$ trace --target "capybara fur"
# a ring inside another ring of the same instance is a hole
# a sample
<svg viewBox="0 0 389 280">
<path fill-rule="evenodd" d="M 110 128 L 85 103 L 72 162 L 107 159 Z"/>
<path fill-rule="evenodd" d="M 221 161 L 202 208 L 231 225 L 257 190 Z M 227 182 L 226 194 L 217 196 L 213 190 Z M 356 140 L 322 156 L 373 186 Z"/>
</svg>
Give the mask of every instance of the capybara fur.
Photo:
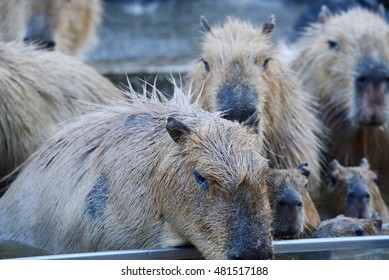
<svg viewBox="0 0 389 280">
<path fill-rule="evenodd" d="M 383 222 L 389 222 L 389 212 L 387 207 L 383 200 L 379 189 L 376 183 L 378 177 L 377 174 L 370 170 L 370 166 L 366 158 L 362 158 L 361 162 L 359 166 L 345 167 L 340 164 L 336 159 L 330 163 L 328 173 L 328 184 L 326 188 L 323 188 L 322 203 L 318 204 L 321 214 L 327 216 L 327 218 L 332 218 L 340 214 L 343 214 L 350 217 L 368 219 L 374 212 L 378 212 Z"/>
<path fill-rule="evenodd" d="M 272 233 L 275 239 L 286 239 L 301 238 L 310 236 L 320 223 L 320 217 L 314 204 L 306 188 L 308 184 L 309 171 L 308 164 L 303 163 L 294 169 L 269 169 L 266 181 L 267 183 L 270 203 L 273 213 L 273 229 Z"/>
<path fill-rule="evenodd" d="M 270 165 L 275 168 L 295 168 L 300 162 L 308 162 L 312 171 L 309 190 L 313 197 L 317 194 L 316 184 L 320 175 L 320 162 L 321 140 L 318 135 L 324 136 L 319 120 L 316 116 L 315 103 L 308 93 L 301 86 L 298 79 L 279 59 L 277 49 L 271 40 L 271 33 L 275 25 L 274 19 L 272 15 L 267 22 L 258 27 L 234 18 L 228 18 L 224 26 L 210 26 L 204 17 L 200 18 L 204 31 L 204 37 L 201 47 L 201 56 L 194 68 L 188 75 L 187 83 L 193 93 L 193 98 L 197 100 L 203 108 L 209 111 L 223 111 L 226 119 L 244 122 L 257 108 L 261 113 L 261 118 L 258 126 L 259 142 L 263 144 L 263 155 L 270 160 Z"/>
<path fill-rule="evenodd" d="M 58 50 L 67 54 L 79 56 L 96 41 L 96 30 L 100 23 L 101 19 L 102 4 L 100 0 L 0 0 L 0 41 L 6 42 L 15 41 L 38 44 L 43 48 Z"/>
<path fill-rule="evenodd" d="M 82 116 L 59 132 L 27 160 L 26 165 L 9 189 L 0 200 L 0 238 L 13 240 L 57 254 L 62 253 L 144 248 L 161 248 L 191 243 L 208 259 L 268 259 L 273 257 L 271 231 L 271 213 L 266 182 L 267 160 L 260 155 L 257 140 L 251 128 L 222 118 L 216 113 L 210 113 L 190 104 L 190 98 L 177 87 L 171 100 L 167 100 L 154 89 L 151 98 L 130 91 L 131 104 L 101 107 L 94 112 Z"/>
<path fill-rule="evenodd" d="M 292 67 L 299 75 L 304 83 L 313 93 L 319 99 L 322 119 L 329 131 L 329 138 L 330 142 L 326 145 L 330 153 L 328 158 L 337 158 L 341 164 L 348 166 L 358 165 L 361 158 L 366 157 L 374 170 L 380 174 L 379 183 L 384 200 L 388 205 L 389 199 L 389 149 L 385 148 L 389 145 L 389 50 L 388 46 L 389 30 L 389 25 L 381 15 L 361 8 L 355 8 L 339 14 L 332 14 L 327 8 L 323 7 L 319 22 L 310 26 L 292 48 L 295 52 L 295 56 L 292 60 Z"/>
<path fill-rule="evenodd" d="M 81 102 L 86 102 L 106 104 L 111 104 L 117 99 L 123 98 L 120 92 L 110 81 L 103 77 L 94 70 L 77 59 L 57 52 L 50 52 L 34 49 L 34 47 L 24 47 L 14 43 L 0 43 L 0 173 L 0 178 L 4 176 L 18 166 L 46 139 L 54 134 L 57 129 L 57 125 L 82 113 L 85 109 Z M 0 183 L 0 192 L 9 181 Z"/>
<path fill-rule="evenodd" d="M 325 220 L 321 222 L 316 231 L 312 236 L 314 238 L 345 237 L 346 236 L 357 236 L 380 235 L 381 231 L 382 221 L 378 214 L 374 212 L 370 218 L 362 219 L 344 216 L 343 214 L 339 215 L 334 218 Z"/>
</svg>

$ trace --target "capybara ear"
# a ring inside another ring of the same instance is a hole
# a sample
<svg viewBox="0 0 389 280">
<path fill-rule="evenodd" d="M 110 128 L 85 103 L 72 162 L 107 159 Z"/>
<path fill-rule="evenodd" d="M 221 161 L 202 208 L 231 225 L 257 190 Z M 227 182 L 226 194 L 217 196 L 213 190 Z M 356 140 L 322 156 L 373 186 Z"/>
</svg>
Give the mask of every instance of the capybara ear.
<svg viewBox="0 0 389 280">
<path fill-rule="evenodd" d="M 297 168 L 301 173 L 303 175 L 308 178 L 309 178 L 310 174 L 310 171 L 308 163 L 300 163 Z"/>
<path fill-rule="evenodd" d="M 331 185 L 334 186 L 335 186 L 338 180 L 337 176 L 338 174 L 338 168 L 341 166 L 339 162 L 335 159 L 329 164 L 328 176 L 331 180 Z"/>
<path fill-rule="evenodd" d="M 202 15 L 200 18 L 200 23 L 204 32 L 211 32 L 211 28 L 206 18 L 204 18 L 206 17 Z"/>
<path fill-rule="evenodd" d="M 263 26 L 262 33 L 266 34 L 270 34 L 273 30 L 275 26 L 275 17 L 274 15 L 270 15 L 270 17 L 269 17 L 267 22 L 263 24 Z"/>
<path fill-rule="evenodd" d="M 360 166 L 365 168 L 368 169 L 370 168 L 369 162 L 368 162 L 367 158 L 363 157 L 361 160 Z"/>
<path fill-rule="evenodd" d="M 385 13 L 386 15 L 386 13 L 384 5 L 381 3 L 380 3 L 377 8 L 377 14 L 383 18 L 384 19 L 386 19 Z"/>
<path fill-rule="evenodd" d="M 258 109 L 254 111 L 254 112 L 243 124 L 248 127 L 253 128 L 257 128 L 260 120 L 261 114 L 259 110 Z"/>
<path fill-rule="evenodd" d="M 331 12 L 326 5 L 322 5 L 321 10 L 319 14 L 319 21 L 321 24 L 325 24 L 328 20 L 331 16 L 332 18 L 332 14 Z"/>
<path fill-rule="evenodd" d="M 378 212 L 374 212 L 372 215 L 371 219 L 373 222 L 379 233 L 379 234 L 381 233 L 382 225 L 382 220 Z"/>
<path fill-rule="evenodd" d="M 169 134 L 175 142 L 179 144 L 183 144 L 185 141 L 186 137 L 190 134 L 194 132 L 191 128 L 184 123 L 172 117 L 167 117 L 167 121 L 165 126 Z"/>
</svg>

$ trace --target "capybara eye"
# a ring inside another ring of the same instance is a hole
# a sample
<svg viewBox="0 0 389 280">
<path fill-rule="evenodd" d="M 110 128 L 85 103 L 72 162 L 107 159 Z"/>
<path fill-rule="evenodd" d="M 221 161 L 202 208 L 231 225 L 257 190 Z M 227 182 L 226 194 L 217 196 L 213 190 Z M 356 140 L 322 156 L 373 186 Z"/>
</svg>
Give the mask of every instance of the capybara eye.
<svg viewBox="0 0 389 280">
<path fill-rule="evenodd" d="M 328 40 L 328 44 L 329 48 L 335 50 L 339 50 L 339 46 L 340 47 L 338 43 L 338 42 L 332 40 Z"/>
<path fill-rule="evenodd" d="M 202 59 L 200 60 L 203 62 L 205 70 L 208 72 L 210 72 L 210 68 L 209 64 L 206 60 Z"/>
<path fill-rule="evenodd" d="M 272 58 L 266 58 L 263 63 L 263 69 L 266 70 L 268 69 L 268 64 L 271 59 Z"/>
<path fill-rule="evenodd" d="M 194 176 L 196 181 L 204 190 L 209 191 L 210 187 L 210 185 L 209 181 L 198 172 L 199 171 L 194 170 L 193 172 L 193 176 Z"/>
</svg>

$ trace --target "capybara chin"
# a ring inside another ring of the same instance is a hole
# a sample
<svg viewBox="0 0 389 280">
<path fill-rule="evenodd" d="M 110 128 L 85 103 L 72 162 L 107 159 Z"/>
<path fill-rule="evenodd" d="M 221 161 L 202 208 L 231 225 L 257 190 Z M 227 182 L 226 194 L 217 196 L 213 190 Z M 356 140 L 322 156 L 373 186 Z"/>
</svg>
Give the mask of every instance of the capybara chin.
<svg viewBox="0 0 389 280">
<path fill-rule="evenodd" d="M 283 239 L 300 238 L 310 236 L 320 222 L 320 218 L 315 205 L 312 200 L 306 188 L 308 184 L 308 179 L 310 172 L 307 163 L 303 163 L 294 169 L 269 169 L 266 179 L 268 190 L 270 203 L 273 213 L 273 229 L 272 233 L 275 239 Z"/>
<path fill-rule="evenodd" d="M 176 87 L 172 99 L 168 100 L 154 91 L 149 98 L 131 91 L 129 95 L 132 100 L 130 104 L 100 107 L 94 112 L 82 116 L 61 130 L 28 159 L 22 171 L 0 201 L 0 239 L 12 239 L 56 254 L 61 253 L 114 250 L 136 248 L 161 248 L 191 243 L 208 259 L 271 259 L 273 255 L 271 231 L 271 214 L 265 178 L 268 167 L 267 160 L 260 155 L 257 138 L 250 127 L 220 118 L 218 113 L 210 113 L 190 104 L 189 97 Z"/>
<path fill-rule="evenodd" d="M 321 139 L 317 136 L 324 137 L 321 124 L 316 117 L 315 104 L 308 93 L 302 88 L 294 74 L 281 61 L 276 48 L 271 40 L 271 33 L 276 23 L 272 15 L 267 22 L 257 27 L 234 18 L 228 18 L 224 25 L 211 27 L 203 16 L 200 20 L 205 32 L 201 48 L 201 56 L 194 68 L 188 75 L 186 83 L 190 86 L 193 93 L 193 99 L 198 100 L 201 107 L 209 111 L 223 111 L 226 119 L 243 122 L 256 110 L 261 111 L 261 119 L 257 126 L 258 134 L 258 140 L 263 146 L 263 155 L 270 160 L 271 166 L 275 168 L 294 168 L 302 162 L 309 162 L 312 172 L 312 177 L 308 189 L 314 197 L 318 194 L 315 186 L 319 179 Z"/>
<path fill-rule="evenodd" d="M 337 158 L 341 164 L 348 166 L 357 165 L 362 157 L 367 157 L 373 169 L 381 175 L 380 183 L 383 187 L 381 191 L 385 202 L 389 203 L 389 149 L 385 148 L 389 143 L 389 50 L 387 46 L 389 35 L 389 26 L 383 17 L 376 13 L 360 8 L 354 8 L 339 14 L 333 14 L 324 6 L 319 17 L 321 21 L 308 27 L 299 40 L 292 48 L 296 51 L 292 64 L 293 69 L 297 71 L 304 83 L 318 98 L 320 102 L 321 114 L 324 124 L 329 128 L 330 134 L 328 146 L 331 158 Z"/>
<path fill-rule="evenodd" d="M 15 41 L 37 44 L 42 48 L 52 50 L 58 50 L 67 54 L 79 56 L 96 40 L 96 29 L 100 23 L 100 19 L 102 8 L 101 0 L 0 0 L 0 41 L 6 42 Z"/>
<path fill-rule="evenodd" d="M 322 203 L 318 205 L 321 214 L 327 218 L 332 218 L 340 214 L 343 214 L 350 217 L 368 219 L 374 212 L 378 212 L 383 222 L 389 222 L 389 211 L 383 200 L 379 189 L 376 183 L 378 176 L 374 172 L 370 170 L 370 166 L 366 158 L 362 158 L 360 166 L 344 167 L 335 159 L 330 163 L 328 173 L 328 184 L 326 188 L 323 188 Z"/>
<path fill-rule="evenodd" d="M 123 96 L 111 82 L 77 59 L 60 53 L 37 50 L 32 46 L 26 47 L 13 43 L 0 43 L 0 173 L 1 178 L 23 163 L 31 153 L 37 149 L 43 141 L 51 136 L 56 132 L 58 124 L 70 119 L 83 113 L 86 108 L 80 104 L 87 102 L 105 104 L 111 104 L 117 99 L 123 99 Z M 0 182 L 0 196 L 11 177 L 5 182 Z"/>
</svg>

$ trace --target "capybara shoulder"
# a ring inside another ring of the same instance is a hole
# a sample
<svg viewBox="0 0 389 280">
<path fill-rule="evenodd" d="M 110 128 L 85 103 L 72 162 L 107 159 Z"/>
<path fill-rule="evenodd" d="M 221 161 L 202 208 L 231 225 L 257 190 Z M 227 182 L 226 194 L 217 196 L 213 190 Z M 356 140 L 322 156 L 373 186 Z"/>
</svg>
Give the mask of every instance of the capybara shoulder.
<svg viewBox="0 0 389 280">
<path fill-rule="evenodd" d="M 132 92 L 128 93 L 132 100 L 130 104 L 104 107 L 76 119 L 44 144 L 27 162 L 20 174 L 0 201 L 0 235 L 5 239 L 13 239 L 55 253 L 98 251 L 137 248 L 161 248 L 191 243 L 208 259 L 272 259 L 271 215 L 266 182 L 267 160 L 260 155 L 257 140 L 250 127 L 220 118 L 219 113 L 210 113 L 190 104 L 188 97 L 176 86 L 174 96 L 169 101 L 156 91 L 151 94 L 151 98 Z"/>
<path fill-rule="evenodd" d="M 46 139 L 53 135 L 57 129 L 57 125 L 83 113 L 87 108 L 84 103 L 112 104 L 116 101 L 123 100 L 124 96 L 110 81 L 99 74 L 92 68 L 75 58 L 56 52 L 50 52 L 38 50 L 33 47 L 25 47 L 12 43 L 0 43 L 0 178 L 4 176 L 22 163 Z M 0 182 L 0 190 L 8 183 Z"/>
</svg>

